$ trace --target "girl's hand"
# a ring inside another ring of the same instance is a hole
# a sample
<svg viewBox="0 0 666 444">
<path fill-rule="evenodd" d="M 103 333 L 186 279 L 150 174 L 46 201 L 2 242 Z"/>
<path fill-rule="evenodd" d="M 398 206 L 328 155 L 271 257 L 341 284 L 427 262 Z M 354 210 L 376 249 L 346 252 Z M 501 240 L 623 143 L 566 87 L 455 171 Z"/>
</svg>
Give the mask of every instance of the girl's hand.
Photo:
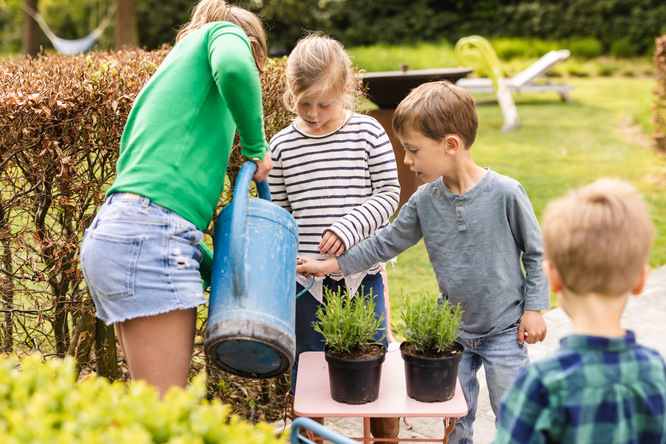
<svg viewBox="0 0 666 444">
<path fill-rule="evenodd" d="M 528 344 L 532 344 L 543 341 L 546 337 L 547 329 L 546 323 L 540 311 L 525 310 L 521 323 L 518 330 L 518 339 L 521 345 L 525 340 Z"/>
<path fill-rule="evenodd" d="M 309 277 L 312 275 L 319 277 L 340 270 L 337 260 L 335 257 L 323 260 L 317 260 L 312 258 L 304 257 L 297 259 L 297 273 L 304 275 L 305 277 Z"/>
<path fill-rule="evenodd" d="M 326 256 L 331 257 L 332 255 L 339 256 L 345 252 L 345 247 L 344 243 L 336 234 L 331 231 L 327 230 L 322 237 L 322 239 L 318 247 L 319 252 L 326 255 Z"/>
</svg>

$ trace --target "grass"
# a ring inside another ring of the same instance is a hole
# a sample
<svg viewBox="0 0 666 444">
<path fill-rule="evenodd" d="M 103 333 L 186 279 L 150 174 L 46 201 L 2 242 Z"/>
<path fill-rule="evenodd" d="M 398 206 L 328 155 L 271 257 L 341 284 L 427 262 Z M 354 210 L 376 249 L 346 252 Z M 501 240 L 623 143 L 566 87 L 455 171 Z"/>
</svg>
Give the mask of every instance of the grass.
<svg viewBox="0 0 666 444">
<path fill-rule="evenodd" d="M 382 44 L 352 48 L 348 50 L 353 63 L 368 71 L 384 71 L 399 70 L 403 64 L 408 65 L 410 69 L 423 69 L 446 66 L 456 66 L 457 62 L 453 46 L 447 42 L 438 43 L 422 43 L 406 46 L 401 46 Z"/>
<path fill-rule="evenodd" d="M 505 134 L 499 130 L 504 120 L 497 104 L 479 105 L 478 110 L 480 124 L 477 139 L 472 149 L 475 161 L 480 165 L 519 180 L 526 190 L 539 220 L 549 201 L 564 194 L 569 189 L 589 183 L 600 177 L 616 177 L 631 182 L 643 193 L 651 208 L 652 217 L 657 228 L 657 237 L 651 253 L 650 264 L 654 268 L 666 265 L 666 155 L 655 151 L 651 146 L 650 108 L 655 81 L 645 78 L 596 77 L 592 78 L 569 78 L 565 81 L 576 86 L 571 94 L 574 100 L 573 104 L 562 103 L 556 94 L 523 94 L 514 96 L 521 120 L 522 128 Z M 392 309 L 400 309 L 403 298 L 418 294 L 423 289 L 430 292 L 439 292 L 423 243 L 421 242 L 399 256 L 395 266 L 387 266 Z"/>
<path fill-rule="evenodd" d="M 553 49 L 568 48 L 572 49 L 572 56 L 554 68 L 548 75 L 560 77 L 603 77 L 614 76 L 637 77 L 651 75 L 653 71 L 653 64 L 650 57 L 640 56 L 622 59 L 605 56 L 590 57 L 583 54 L 576 54 L 575 47 L 565 42 L 544 41 L 536 39 L 496 39 L 490 41 L 497 54 L 506 75 L 510 77 L 528 67 L 541 56 Z M 454 67 L 459 65 L 453 44 L 446 41 L 439 42 L 426 42 L 402 46 L 382 44 L 348 48 L 353 63 L 369 72 L 400 70 L 402 65 L 406 65 L 411 69 L 424 69 L 440 67 Z"/>
</svg>

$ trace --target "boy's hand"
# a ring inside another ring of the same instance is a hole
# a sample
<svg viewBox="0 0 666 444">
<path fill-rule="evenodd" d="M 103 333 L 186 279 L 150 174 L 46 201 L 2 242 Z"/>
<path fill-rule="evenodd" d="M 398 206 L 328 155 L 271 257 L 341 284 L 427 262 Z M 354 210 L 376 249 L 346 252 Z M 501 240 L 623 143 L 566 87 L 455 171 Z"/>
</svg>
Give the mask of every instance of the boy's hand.
<svg viewBox="0 0 666 444">
<path fill-rule="evenodd" d="M 340 270 L 340 268 L 336 257 L 332 257 L 324 260 L 318 260 L 307 257 L 297 258 L 297 273 L 301 274 L 307 277 L 313 275 L 319 277 Z"/>
<path fill-rule="evenodd" d="M 322 239 L 318 247 L 319 252 L 326 255 L 326 256 L 331 257 L 332 255 L 339 256 L 345 252 L 345 246 L 343 241 L 334 233 L 328 230 L 327 230 L 322 237 Z"/>
<path fill-rule="evenodd" d="M 521 323 L 518 330 L 518 339 L 521 346 L 525 340 L 528 344 L 532 344 L 543 341 L 546 337 L 547 329 L 546 323 L 540 311 L 526 310 L 523 315 Z"/>
</svg>

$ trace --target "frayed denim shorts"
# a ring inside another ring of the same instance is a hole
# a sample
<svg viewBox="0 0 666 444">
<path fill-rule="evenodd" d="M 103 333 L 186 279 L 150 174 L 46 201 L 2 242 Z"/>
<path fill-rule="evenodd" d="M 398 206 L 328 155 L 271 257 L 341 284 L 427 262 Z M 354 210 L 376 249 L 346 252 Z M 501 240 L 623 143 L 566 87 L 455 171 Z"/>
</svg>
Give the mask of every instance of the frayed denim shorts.
<svg viewBox="0 0 666 444">
<path fill-rule="evenodd" d="M 172 211 L 151 202 L 148 198 L 129 193 L 113 193 L 104 204 L 85 233 L 81 248 L 81 268 L 97 310 L 96 316 L 110 324 L 134 318 L 155 315 L 181 309 L 188 309 L 206 303 L 199 268 L 203 253 L 199 244 L 204 234 L 195 225 Z"/>
</svg>

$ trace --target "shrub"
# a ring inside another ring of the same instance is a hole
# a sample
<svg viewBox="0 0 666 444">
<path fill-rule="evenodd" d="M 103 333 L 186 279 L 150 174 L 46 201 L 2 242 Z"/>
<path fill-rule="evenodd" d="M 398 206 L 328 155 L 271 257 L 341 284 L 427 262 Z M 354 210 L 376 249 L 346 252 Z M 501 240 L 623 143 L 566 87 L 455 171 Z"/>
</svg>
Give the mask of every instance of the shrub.
<svg viewBox="0 0 666 444">
<path fill-rule="evenodd" d="M 613 42 L 611 46 L 610 52 L 611 56 L 618 58 L 629 58 L 634 57 L 638 55 L 638 48 L 630 39 L 626 38 L 622 38 Z"/>
<path fill-rule="evenodd" d="M 420 297 L 408 299 L 400 312 L 400 322 L 392 328 L 404 338 L 404 342 L 410 344 L 417 352 L 435 355 L 442 353 L 452 346 L 456 339 L 461 333 L 460 329 L 463 311 L 459 303 L 455 307 L 447 300 L 440 304 L 437 298 L 428 296 L 425 292 Z"/>
<path fill-rule="evenodd" d="M 652 106 L 652 121 L 655 125 L 653 137 L 657 148 L 663 152 L 666 152 L 666 35 L 663 35 L 656 40 L 656 45 L 654 55 L 654 69 L 656 81 L 656 86 L 654 92 L 654 102 Z"/>
<path fill-rule="evenodd" d="M 602 52 L 602 44 L 595 38 L 590 37 L 586 38 L 572 40 L 569 44 L 569 48 L 571 52 L 574 57 L 578 57 L 586 60 L 594 58 L 599 56 Z"/>
<path fill-rule="evenodd" d="M 374 311 L 375 305 L 372 294 L 365 296 L 362 290 L 354 296 L 347 291 L 343 292 L 339 289 L 336 293 L 327 288 L 324 295 L 326 301 L 316 312 L 317 321 L 313 322 L 314 329 L 323 335 L 326 341 L 327 349 L 335 355 L 342 356 L 365 350 L 379 343 L 374 337 L 379 330 L 384 316 L 376 317 Z"/>
<path fill-rule="evenodd" d="M 75 361 L 71 358 L 43 361 L 39 355 L 33 354 L 20 362 L 14 357 L 0 359 L 0 410 L 4 413 L 0 417 L 0 442 L 15 444 L 30 443 L 54 443 L 83 444 L 104 442 L 125 443 L 275 443 L 286 442 L 285 437 L 277 438 L 272 428 L 264 422 L 254 426 L 230 414 L 230 407 L 215 400 L 210 402 L 203 400 L 206 382 L 204 374 L 198 375 L 187 389 L 172 388 L 161 402 L 155 389 L 140 381 L 125 385 L 119 382 L 111 383 L 104 378 L 90 376 L 76 383 Z"/>
<path fill-rule="evenodd" d="M 104 200 L 106 190 L 114 178 L 119 142 L 126 119 L 135 97 L 158 67 L 170 48 L 166 46 L 156 51 L 130 49 L 114 52 L 93 52 L 77 56 L 51 54 L 0 61 L 0 276 L 0 353 L 15 353 L 20 356 L 34 349 L 45 355 L 74 356 L 78 367 L 85 373 L 93 371 L 112 380 L 124 376 L 118 367 L 114 327 L 95 319 L 93 306 L 80 270 L 78 254 L 81 237 Z M 288 375 L 261 381 L 237 378 L 206 365 L 201 347 L 196 347 L 191 372 L 208 371 L 211 396 L 219 396 L 246 418 L 262 418 L 265 412 L 274 421 L 283 409 L 267 409 L 270 400 L 281 400 L 289 385 Z M 266 135 L 268 139 L 292 122 L 293 116 L 283 105 L 285 59 L 269 59 L 261 77 Z M 228 203 L 237 174 L 243 161 L 237 137 L 227 171 L 229 179 L 219 204 L 220 208 Z M 203 338 L 206 308 L 200 307 L 197 338 Z"/>
</svg>

